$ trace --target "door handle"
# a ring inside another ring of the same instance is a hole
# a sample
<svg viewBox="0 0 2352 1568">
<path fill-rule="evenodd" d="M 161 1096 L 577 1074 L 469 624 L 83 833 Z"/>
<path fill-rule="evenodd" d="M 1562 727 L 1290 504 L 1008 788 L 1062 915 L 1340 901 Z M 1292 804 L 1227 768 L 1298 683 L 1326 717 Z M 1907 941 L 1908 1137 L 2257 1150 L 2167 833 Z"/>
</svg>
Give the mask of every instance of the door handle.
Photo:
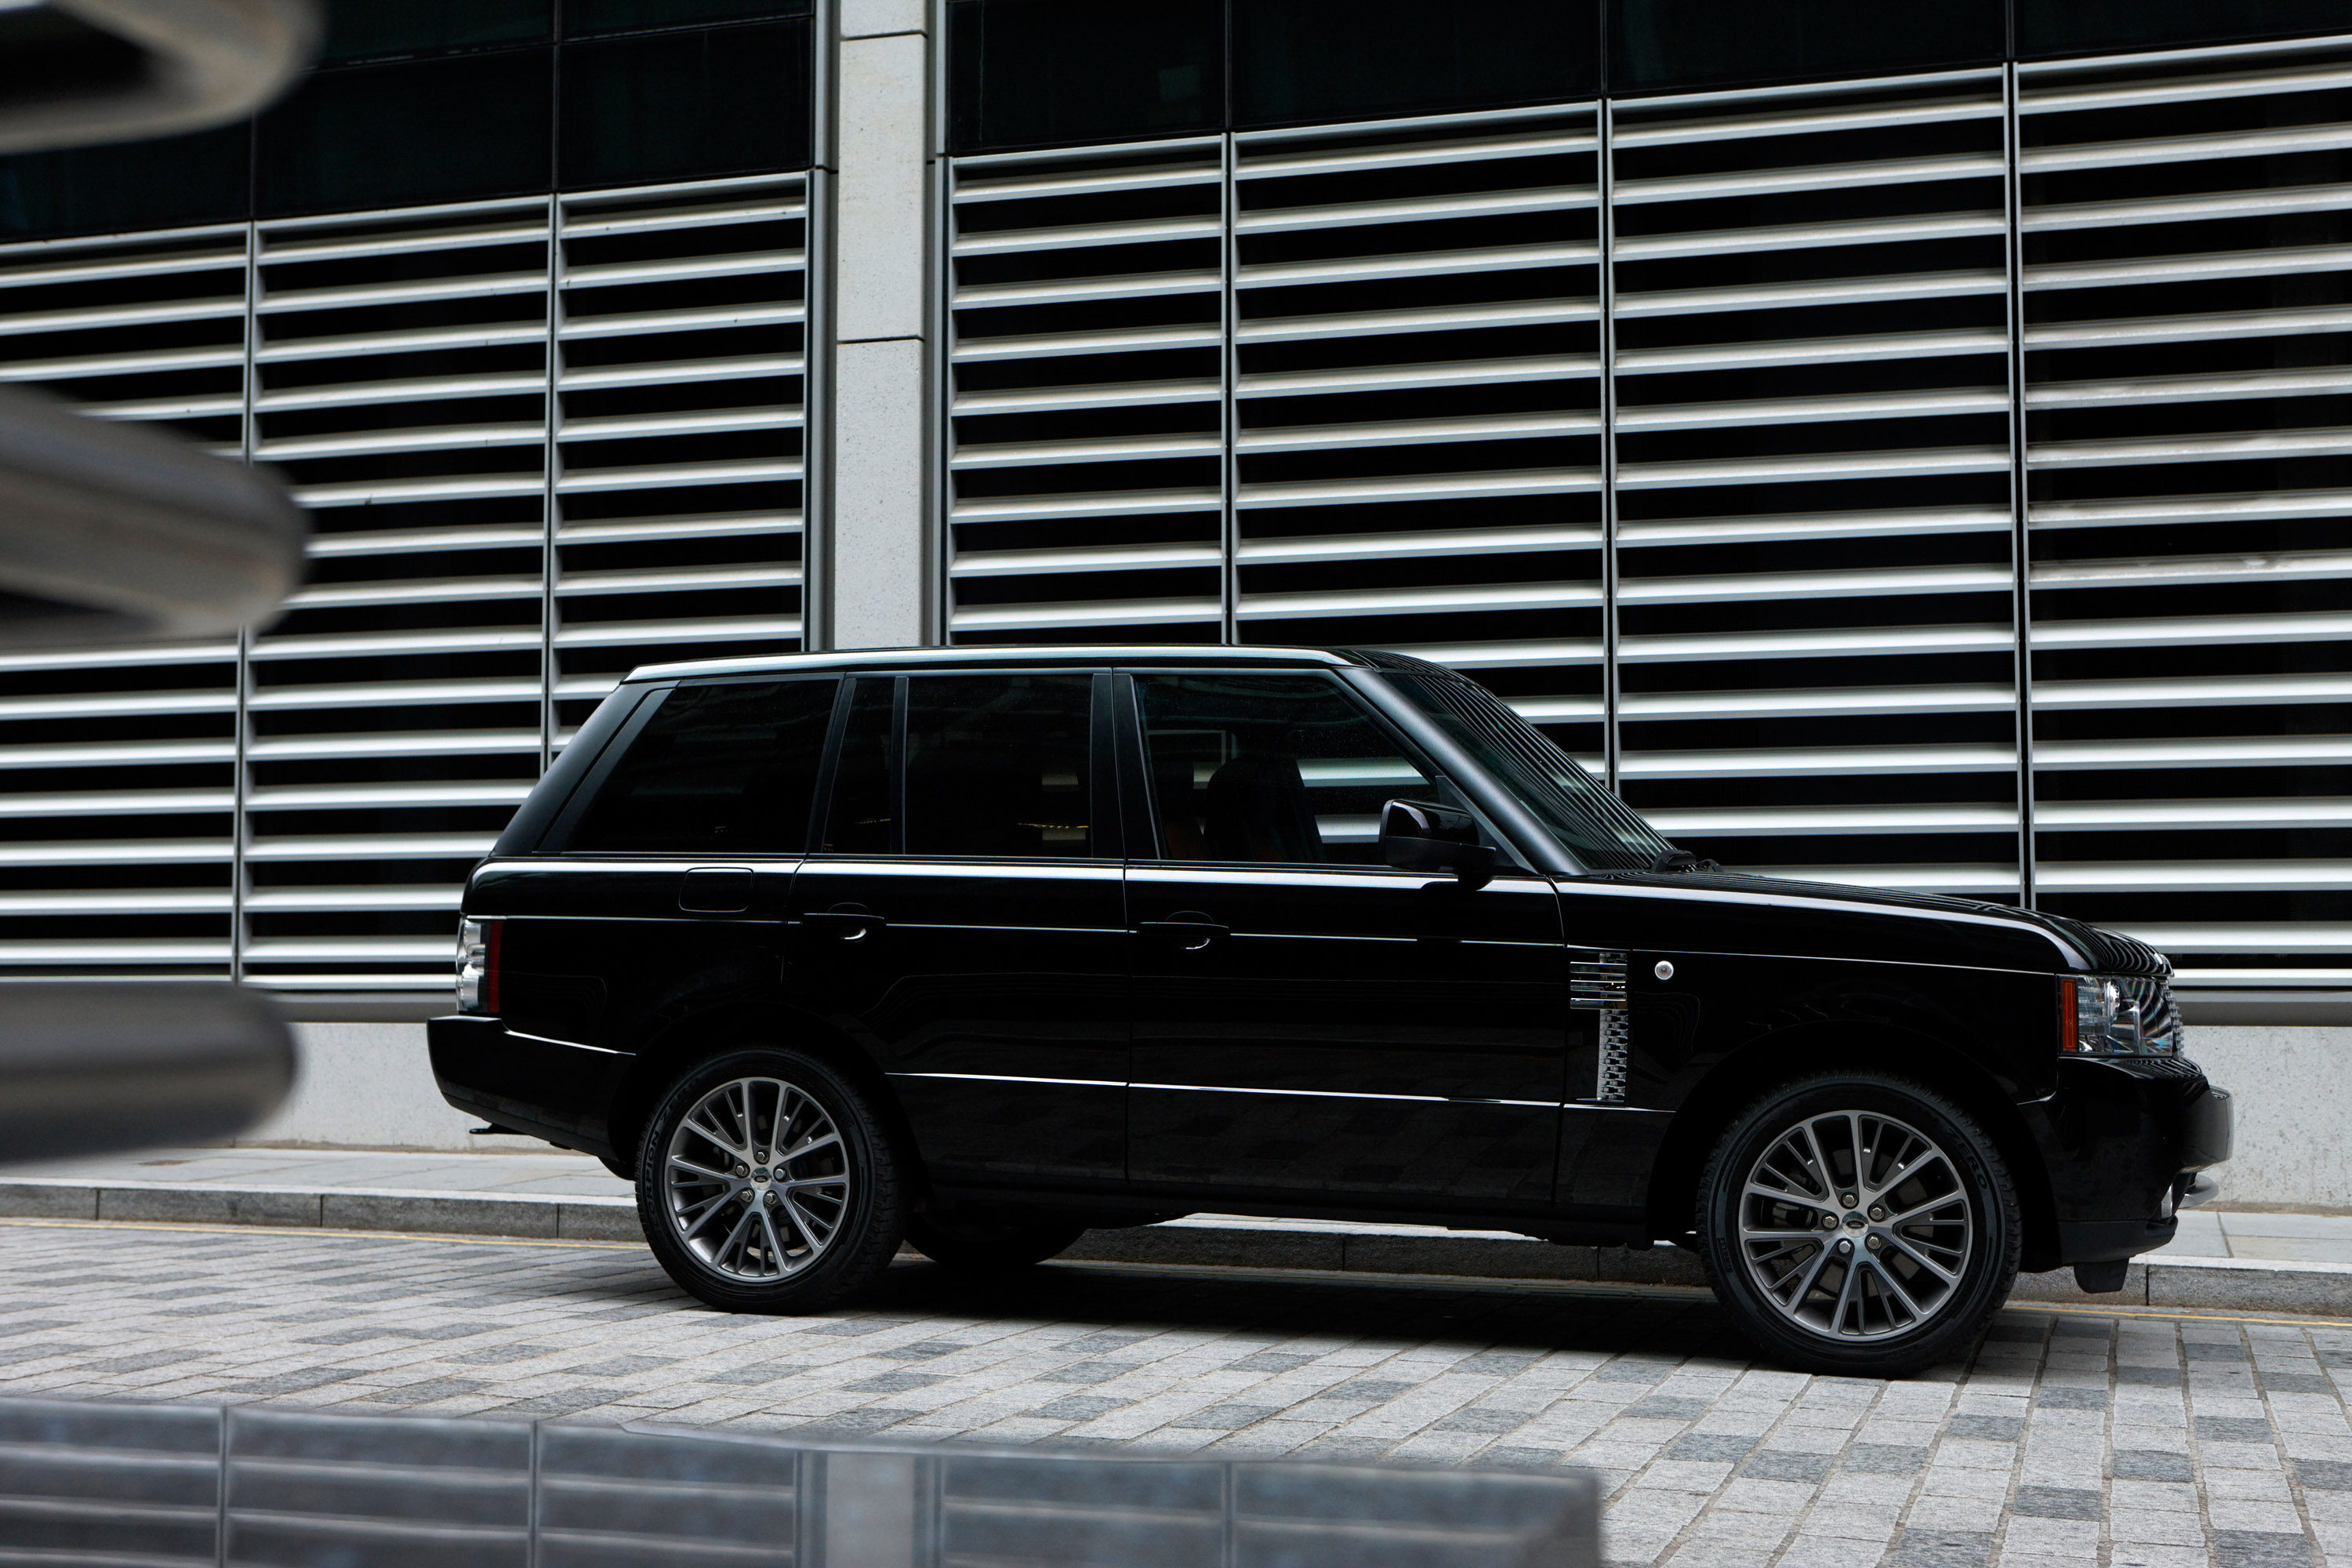
<svg viewBox="0 0 2352 1568">
<path fill-rule="evenodd" d="M 1169 920 L 1138 922 L 1139 933 L 1181 951 L 1201 952 L 1231 934 L 1229 928 L 1200 911 L 1176 911 Z"/>
<path fill-rule="evenodd" d="M 827 936 L 845 943 L 864 941 L 872 933 L 886 929 L 887 921 L 859 905 L 844 904 L 827 910 L 805 912 L 799 917 L 799 923 L 815 934 Z"/>
</svg>

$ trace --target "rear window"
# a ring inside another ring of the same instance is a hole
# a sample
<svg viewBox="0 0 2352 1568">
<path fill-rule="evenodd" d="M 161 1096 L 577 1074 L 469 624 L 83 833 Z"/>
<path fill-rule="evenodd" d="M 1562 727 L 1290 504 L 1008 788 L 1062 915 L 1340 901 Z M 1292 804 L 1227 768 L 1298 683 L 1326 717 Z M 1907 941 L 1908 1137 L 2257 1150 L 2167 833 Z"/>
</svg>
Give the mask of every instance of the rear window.
<svg viewBox="0 0 2352 1568">
<path fill-rule="evenodd" d="M 711 856 L 800 852 L 804 848 L 818 768 L 838 684 L 834 679 L 681 686 L 668 692 L 609 774 L 567 847 L 572 850 Z"/>
</svg>

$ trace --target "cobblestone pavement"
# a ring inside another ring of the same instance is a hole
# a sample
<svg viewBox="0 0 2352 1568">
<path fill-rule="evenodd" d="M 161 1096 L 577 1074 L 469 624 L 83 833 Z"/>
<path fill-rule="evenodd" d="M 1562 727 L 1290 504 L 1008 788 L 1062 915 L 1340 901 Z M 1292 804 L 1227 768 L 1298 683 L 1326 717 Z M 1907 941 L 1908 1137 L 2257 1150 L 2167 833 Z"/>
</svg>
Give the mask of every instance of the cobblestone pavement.
<svg viewBox="0 0 2352 1568">
<path fill-rule="evenodd" d="M 1702 1292 L 1055 1265 L 1011 1284 L 976 1285 L 924 1264 L 901 1264 L 859 1308 L 810 1320 L 733 1317 L 703 1310 L 673 1289 L 641 1247 L 24 1221 L 0 1224 L 0 1394 L 261 1402 L 375 1413 L 486 1414 L 1129 1447 L 1146 1450 L 1590 1468 L 1604 1479 L 1610 1562 L 1768 1568 L 1975 1568 L 1979 1565 L 2268 1568 L 2352 1564 L 2352 1325 L 2012 1308 L 1971 1363 L 1906 1382 L 1812 1378 L 1752 1364 Z"/>
</svg>

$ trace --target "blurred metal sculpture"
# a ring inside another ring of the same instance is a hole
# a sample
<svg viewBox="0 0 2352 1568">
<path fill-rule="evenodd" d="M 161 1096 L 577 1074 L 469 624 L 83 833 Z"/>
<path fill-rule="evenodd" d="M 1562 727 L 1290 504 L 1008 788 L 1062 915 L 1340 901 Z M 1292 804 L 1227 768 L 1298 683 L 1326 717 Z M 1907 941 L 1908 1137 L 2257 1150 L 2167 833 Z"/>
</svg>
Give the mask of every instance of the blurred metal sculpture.
<svg viewBox="0 0 2352 1568">
<path fill-rule="evenodd" d="M 301 579 L 306 529 L 299 511 L 276 479 L 158 430 L 92 421 L 36 394 L 0 392 L 0 647 L 218 635 L 264 619 Z M 264 998 L 221 983 L 22 981 L 0 985 L 0 1161 L 19 1161 L 228 1136 L 254 1124 L 282 1103 L 294 1079 L 294 1051 L 288 1027 Z M 308 0 L 0 0 L 0 153 L 163 135 L 234 121 L 269 100 L 310 63 L 320 36 L 318 8 Z"/>
<path fill-rule="evenodd" d="M 243 117 L 274 98 L 312 60 L 320 35 L 319 11 L 310 0 L 49 0 L 45 4 L 0 0 L 0 153 L 152 138 L 215 126 Z"/>
</svg>

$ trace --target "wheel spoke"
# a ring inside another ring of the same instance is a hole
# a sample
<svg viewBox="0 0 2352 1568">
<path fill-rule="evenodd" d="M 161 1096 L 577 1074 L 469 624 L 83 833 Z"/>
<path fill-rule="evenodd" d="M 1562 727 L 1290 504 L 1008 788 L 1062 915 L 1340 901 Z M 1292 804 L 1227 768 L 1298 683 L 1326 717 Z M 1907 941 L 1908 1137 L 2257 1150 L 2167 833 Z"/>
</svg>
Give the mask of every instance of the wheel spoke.
<svg viewBox="0 0 2352 1568">
<path fill-rule="evenodd" d="M 841 1146 L 841 1140 L 836 1133 L 828 1131 L 822 1134 L 814 1134 L 794 1145 L 789 1151 L 777 1154 L 777 1163 L 790 1164 L 820 1149 Z"/>
<path fill-rule="evenodd" d="M 692 1223 L 683 1226 L 682 1235 L 689 1239 L 698 1233 L 712 1215 L 719 1212 L 734 1194 L 730 1191 L 723 1191 L 703 1201 L 698 1209 L 691 1208 L 679 1210 L 677 1217 L 681 1223 L 692 1216 Z"/>
<path fill-rule="evenodd" d="M 673 1170 L 683 1170 L 706 1180 L 730 1183 L 733 1179 L 729 1173 L 703 1166 L 677 1154 L 669 1156 L 668 1164 Z"/>
<path fill-rule="evenodd" d="M 1860 1273 L 1850 1258 L 1844 1259 L 1845 1268 L 1835 1303 L 1832 1310 L 1831 1321 L 1832 1331 L 1843 1336 L 1848 1334 L 1845 1327 L 1847 1308 L 1855 1294 L 1855 1287 Z"/>
<path fill-rule="evenodd" d="M 1886 1268 L 1882 1258 L 1873 1258 L 1868 1266 L 1884 1288 L 1889 1289 L 1911 1315 L 1915 1321 L 1924 1319 L 1927 1313 L 1890 1269 Z"/>
<path fill-rule="evenodd" d="M 1890 1235 L 1890 1243 L 1948 1286 L 1958 1284 L 1959 1278 L 1958 1274 L 1925 1256 L 1917 1244 L 1898 1235 Z"/>
</svg>

